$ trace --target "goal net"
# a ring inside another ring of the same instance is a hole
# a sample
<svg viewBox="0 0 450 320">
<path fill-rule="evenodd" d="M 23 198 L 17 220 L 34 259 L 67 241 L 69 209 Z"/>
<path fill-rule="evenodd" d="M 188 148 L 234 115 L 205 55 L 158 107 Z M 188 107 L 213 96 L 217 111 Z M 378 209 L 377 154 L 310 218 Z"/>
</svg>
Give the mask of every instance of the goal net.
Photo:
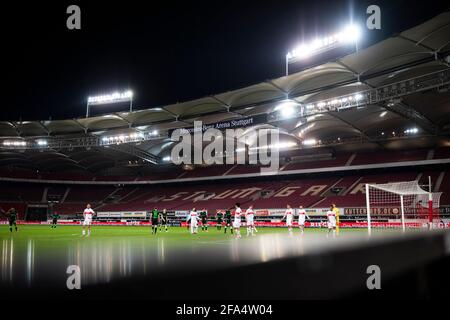
<svg viewBox="0 0 450 320">
<path fill-rule="evenodd" d="M 400 228 L 404 231 L 411 228 L 440 228 L 439 209 L 439 202 L 441 193 L 428 192 L 420 187 L 417 181 L 409 181 L 407 182 L 400 182 L 381 184 L 366 184 L 366 194 L 367 216 L 368 230 L 370 234 L 372 228 Z"/>
</svg>

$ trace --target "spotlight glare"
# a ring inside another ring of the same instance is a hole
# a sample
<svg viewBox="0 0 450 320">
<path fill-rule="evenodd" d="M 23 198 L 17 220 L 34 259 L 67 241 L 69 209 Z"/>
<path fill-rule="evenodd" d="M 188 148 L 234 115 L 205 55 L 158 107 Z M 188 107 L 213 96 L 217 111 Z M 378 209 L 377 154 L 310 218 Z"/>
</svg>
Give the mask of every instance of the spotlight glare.
<svg viewBox="0 0 450 320">
<path fill-rule="evenodd" d="M 37 140 L 38 147 L 39 146 L 47 146 L 47 144 L 48 144 L 46 140 Z"/>
<path fill-rule="evenodd" d="M 358 27 L 354 25 L 348 25 L 344 30 L 342 34 L 342 41 L 344 41 L 348 43 L 355 43 L 359 40 L 360 36 L 360 31 Z"/>
<path fill-rule="evenodd" d="M 355 98 L 356 101 L 359 101 L 363 99 L 363 95 L 359 93 L 357 94 L 356 94 L 354 98 Z"/>
<path fill-rule="evenodd" d="M 291 51 L 286 54 L 286 58 L 288 61 L 294 59 L 305 59 L 315 54 L 318 54 L 328 50 L 331 50 L 339 46 L 347 44 L 355 43 L 359 40 L 361 35 L 361 31 L 359 27 L 354 24 L 349 25 L 339 32 L 335 34 L 321 38 L 317 38 L 312 41 L 308 43 L 304 43 L 297 46 Z"/>
<path fill-rule="evenodd" d="M 282 117 L 287 118 L 295 114 L 297 103 L 293 101 L 289 100 L 287 100 L 280 103 L 280 104 L 276 106 L 274 110 L 277 111 L 279 111 Z"/>
<path fill-rule="evenodd" d="M 302 142 L 304 146 L 305 145 L 310 146 L 318 144 L 316 143 L 318 142 L 314 139 L 309 139 L 305 140 Z"/>
<path fill-rule="evenodd" d="M 105 104 L 123 102 L 132 100 L 133 94 L 134 93 L 130 90 L 123 92 L 114 92 L 110 94 L 99 95 L 97 96 L 92 96 L 88 97 L 88 104 L 94 105 Z"/>
</svg>

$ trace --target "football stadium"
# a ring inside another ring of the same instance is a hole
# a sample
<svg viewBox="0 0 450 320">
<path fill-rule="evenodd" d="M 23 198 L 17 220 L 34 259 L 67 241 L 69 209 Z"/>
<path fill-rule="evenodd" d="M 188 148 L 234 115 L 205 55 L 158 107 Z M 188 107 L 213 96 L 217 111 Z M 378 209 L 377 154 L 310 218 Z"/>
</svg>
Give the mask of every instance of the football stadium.
<svg viewBox="0 0 450 320">
<path fill-rule="evenodd" d="M 270 300 L 403 297 L 414 298 L 448 297 L 448 281 L 450 221 L 450 12 L 443 10 L 409 28 L 397 31 L 367 46 L 357 46 L 361 31 L 354 25 L 297 46 L 286 54 L 286 74 L 233 89 L 170 104 L 151 106 L 135 98 L 141 93 L 128 86 L 87 96 L 76 116 L 63 118 L 8 119 L 8 110 L 0 123 L 0 296 L 9 298 L 102 299 L 211 299 Z M 157 297 L 148 288 L 157 287 Z M 321 56 L 311 63 L 312 56 Z"/>
</svg>

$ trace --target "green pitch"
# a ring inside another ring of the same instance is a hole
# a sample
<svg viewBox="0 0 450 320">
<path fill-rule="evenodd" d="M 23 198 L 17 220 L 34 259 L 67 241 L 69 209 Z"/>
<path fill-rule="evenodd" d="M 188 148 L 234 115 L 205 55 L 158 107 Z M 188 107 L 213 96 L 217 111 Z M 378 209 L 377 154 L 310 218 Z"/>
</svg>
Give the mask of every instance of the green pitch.
<svg viewBox="0 0 450 320">
<path fill-rule="evenodd" d="M 90 237 L 82 237 L 81 230 L 81 226 L 68 226 L 58 225 L 57 229 L 53 229 L 48 225 L 40 225 L 36 226 L 28 225 L 19 225 L 19 232 L 10 232 L 7 225 L 0 225 L 0 239 L 14 239 L 15 245 L 32 240 L 41 246 L 54 247 L 62 248 L 78 242 L 94 241 L 98 241 L 107 243 L 122 239 L 137 240 L 145 239 L 149 244 L 154 243 L 161 239 L 165 239 L 170 243 L 174 245 L 179 245 L 196 243 L 203 244 L 223 242 L 229 241 L 235 239 L 228 228 L 226 235 L 223 228 L 219 231 L 214 227 L 209 227 L 208 232 L 200 230 L 194 235 L 190 234 L 186 227 L 170 227 L 168 232 L 158 230 L 156 235 L 151 234 L 151 226 L 142 227 L 138 226 L 92 226 L 92 233 Z M 256 235 L 275 233 L 288 234 L 287 228 L 272 228 L 260 227 Z M 327 229 L 305 229 L 305 233 L 326 233 Z M 245 227 L 242 227 L 241 232 L 243 242 L 247 239 Z M 300 235 L 300 231 L 296 227 L 293 231 L 293 235 Z"/>
<path fill-rule="evenodd" d="M 272 246 L 274 238 L 263 235 L 273 235 L 279 239 L 301 239 L 300 230 L 295 227 L 290 238 L 288 228 L 259 228 L 255 237 L 246 237 L 246 227 L 241 228 L 242 239 L 236 239 L 228 229 L 226 235 L 223 229 L 219 231 L 214 227 L 209 227 L 208 232 L 200 230 L 194 236 L 184 227 L 170 227 L 167 233 L 164 229 L 152 235 L 150 226 L 92 226 L 91 237 L 82 237 L 82 226 L 58 226 L 52 229 L 50 225 L 19 225 L 19 232 L 9 232 L 9 225 L 0 225 L 0 252 L 1 262 L 0 288 L 4 284 L 27 287 L 33 285 L 47 285 L 45 281 L 51 278 L 51 285 L 66 286 L 66 270 L 69 265 L 76 265 L 83 269 L 83 283 L 95 283 L 123 277 L 125 275 L 137 275 L 160 271 L 165 267 L 185 269 L 187 265 L 191 268 L 205 259 L 213 265 L 215 260 L 227 263 L 235 263 L 240 259 L 244 261 L 260 261 L 260 259 L 276 258 L 281 254 L 287 254 L 299 248 L 289 245 L 284 249 Z M 324 229 L 306 229 L 303 237 L 313 243 L 321 239 L 325 241 L 328 230 Z M 341 230 L 341 235 L 356 232 L 353 230 Z M 198 257 L 190 261 L 191 255 Z M 261 245 L 268 246 L 262 250 Z"/>
</svg>

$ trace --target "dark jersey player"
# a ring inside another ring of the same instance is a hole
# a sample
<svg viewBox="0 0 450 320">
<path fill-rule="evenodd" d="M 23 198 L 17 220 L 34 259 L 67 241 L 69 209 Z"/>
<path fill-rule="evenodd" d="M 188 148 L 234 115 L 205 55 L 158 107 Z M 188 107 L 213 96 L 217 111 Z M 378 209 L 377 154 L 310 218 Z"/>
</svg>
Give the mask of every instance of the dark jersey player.
<svg viewBox="0 0 450 320">
<path fill-rule="evenodd" d="M 225 221 L 224 233 L 228 232 L 227 231 L 227 228 L 231 228 L 230 229 L 231 234 L 233 234 L 232 221 L 232 216 L 230 208 L 225 211 L 225 217 L 224 215 Z"/>
<path fill-rule="evenodd" d="M 18 231 L 17 224 L 17 216 L 18 214 L 15 208 L 10 208 L 7 213 L 6 213 L 8 217 L 10 233 L 11 232 L 13 231 L 13 225 L 14 227 L 16 232 Z"/>
<path fill-rule="evenodd" d="M 55 213 L 54 212 L 51 216 L 52 220 L 52 223 L 51 228 L 56 228 L 58 219 L 60 218 L 59 214 Z"/>
<path fill-rule="evenodd" d="M 157 208 L 154 208 L 151 212 L 151 216 L 152 230 L 152 234 L 156 234 L 157 232 L 158 227 L 158 223 L 159 213 Z"/>
<path fill-rule="evenodd" d="M 204 208 L 200 213 L 200 216 L 202 224 L 202 231 L 204 231 L 208 232 L 207 217 L 207 212 Z"/>
<path fill-rule="evenodd" d="M 162 230 L 163 225 L 165 227 L 165 231 L 168 232 L 168 214 L 166 209 L 162 209 L 164 210 L 159 214 L 159 221 L 160 231 L 162 231 Z"/>
<path fill-rule="evenodd" d="M 222 225 L 223 221 L 223 213 L 220 211 L 219 211 L 216 216 L 217 226 L 217 230 L 221 230 Z"/>
</svg>

